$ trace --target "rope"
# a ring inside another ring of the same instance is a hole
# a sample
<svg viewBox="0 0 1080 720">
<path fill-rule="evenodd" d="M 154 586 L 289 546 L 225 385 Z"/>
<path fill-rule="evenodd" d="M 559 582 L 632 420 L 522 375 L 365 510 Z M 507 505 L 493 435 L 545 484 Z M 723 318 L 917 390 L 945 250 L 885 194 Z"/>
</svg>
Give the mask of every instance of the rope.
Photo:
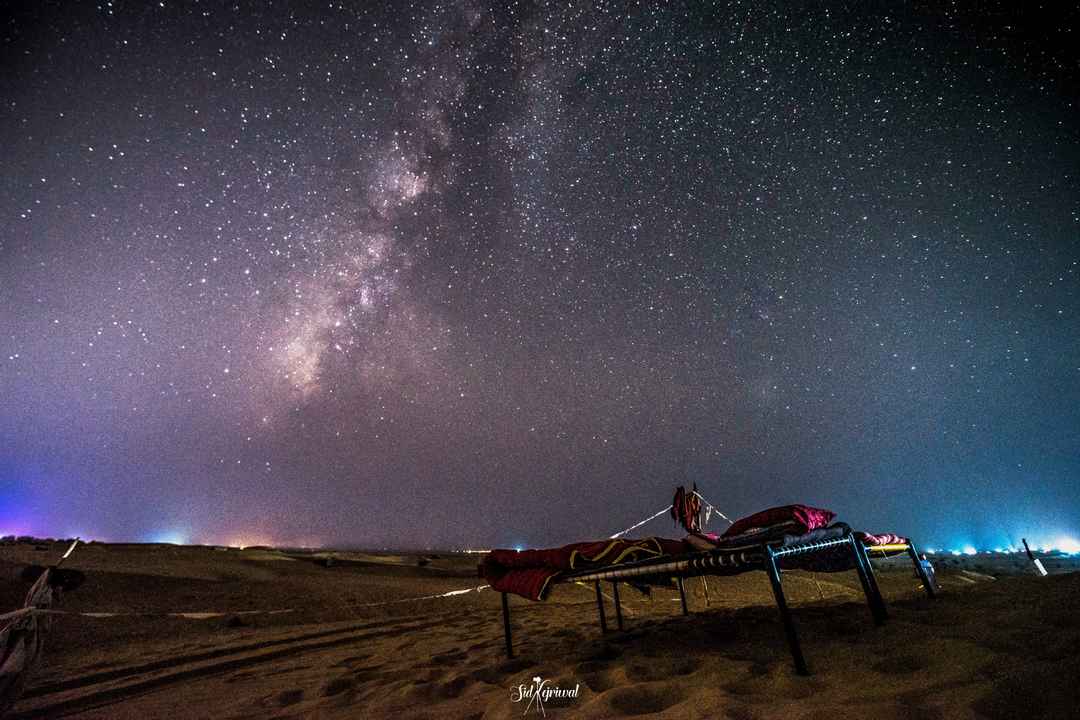
<svg viewBox="0 0 1080 720">
<path fill-rule="evenodd" d="M 454 590 L 439 594 L 383 601 L 354 604 L 350 604 L 350 608 L 379 606 L 404 603 L 422 600 L 442 598 L 463 595 L 472 592 L 479 592 L 490 587 L 490 585 L 483 585 L 475 587 Z"/>
<path fill-rule="evenodd" d="M 716 506 L 712 504 L 699 493 L 695 489 L 694 494 L 705 503 L 705 505 L 729 523 L 729 525 L 734 524 L 734 522 L 718 509 Z"/>
<path fill-rule="evenodd" d="M 0 615 L 0 620 L 8 620 L 31 614 L 80 616 L 101 619 L 123 617 L 172 617 L 199 620 L 238 615 L 247 615 L 264 614 L 271 615 L 298 612 L 294 609 L 198 612 L 166 612 L 162 613 L 144 612 L 77 612 L 31 607 Z M 405 603 L 424 600 L 458 596 L 487 589 L 489 584 L 468 588 L 453 590 L 444 593 L 374 602 L 350 604 L 350 608 L 369 607 Z"/>
<path fill-rule="evenodd" d="M 673 506 L 669 504 L 668 506 L 649 517 L 625 529 L 610 536 L 608 539 L 616 539 L 632 531 L 670 511 Z M 706 499 L 698 492 L 693 491 L 698 498 L 704 502 L 707 508 L 714 512 L 730 524 L 734 524 L 732 520 Z"/>
<path fill-rule="evenodd" d="M 669 505 L 648 518 L 639 522 L 632 526 L 610 536 L 608 539 L 616 539 L 658 517 L 670 511 L 673 506 L 669 504 Z"/>
</svg>

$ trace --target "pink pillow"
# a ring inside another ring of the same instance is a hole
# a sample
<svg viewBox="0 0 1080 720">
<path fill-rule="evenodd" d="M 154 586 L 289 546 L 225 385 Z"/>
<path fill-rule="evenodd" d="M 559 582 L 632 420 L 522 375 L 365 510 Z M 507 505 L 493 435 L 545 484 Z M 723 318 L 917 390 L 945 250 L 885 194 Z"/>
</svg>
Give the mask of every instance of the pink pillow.
<svg viewBox="0 0 1080 720">
<path fill-rule="evenodd" d="M 790 529 L 791 534 L 803 534 L 811 530 L 827 526 L 836 516 L 832 511 L 798 504 L 771 508 L 738 520 L 723 533 L 723 538 L 750 533 L 756 533 L 771 529 Z"/>
</svg>

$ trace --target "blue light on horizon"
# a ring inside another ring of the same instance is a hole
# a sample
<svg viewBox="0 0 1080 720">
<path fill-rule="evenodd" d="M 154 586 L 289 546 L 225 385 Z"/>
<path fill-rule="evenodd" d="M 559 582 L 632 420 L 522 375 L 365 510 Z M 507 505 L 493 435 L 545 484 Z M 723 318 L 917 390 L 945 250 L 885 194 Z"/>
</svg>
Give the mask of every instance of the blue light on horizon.
<svg viewBox="0 0 1080 720">
<path fill-rule="evenodd" d="M 1068 536 L 1064 536 L 1058 538 L 1055 544 L 1057 549 L 1065 553 L 1072 555 L 1080 554 L 1080 541 L 1077 541 L 1074 537 Z"/>
<path fill-rule="evenodd" d="M 180 545 L 185 545 L 191 542 L 188 534 L 177 530 L 169 530 L 152 533 L 148 536 L 146 541 L 152 543 L 158 543 Z"/>
</svg>

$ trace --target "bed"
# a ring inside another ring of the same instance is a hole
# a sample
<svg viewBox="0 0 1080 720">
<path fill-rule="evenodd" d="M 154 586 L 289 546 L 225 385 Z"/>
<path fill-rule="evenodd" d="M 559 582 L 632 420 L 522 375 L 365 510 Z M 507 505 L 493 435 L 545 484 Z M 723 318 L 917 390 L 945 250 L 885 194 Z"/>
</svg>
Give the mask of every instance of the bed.
<svg viewBox="0 0 1080 720">
<path fill-rule="evenodd" d="M 935 597 L 936 585 L 910 539 L 891 534 L 875 535 L 854 531 L 845 523 L 833 522 L 834 513 L 799 504 L 766 510 L 734 523 L 724 536 L 705 536 L 692 527 L 686 540 L 647 538 L 639 540 L 611 539 L 542 550 L 493 550 L 479 566 L 479 572 L 502 596 L 502 614 L 506 655 L 513 658 L 513 647 L 509 595 L 514 594 L 541 602 L 556 585 L 573 583 L 594 585 L 601 632 L 608 630 L 601 583 L 610 581 L 617 628 L 624 629 L 619 592 L 620 584 L 678 586 L 683 614 L 689 614 L 683 580 L 708 575 L 734 575 L 758 570 L 767 573 L 797 674 L 810 674 L 784 592 L 782 571 L 799 569 L 817 572 L 856 571 L 874 623 L 884 624 L 888 615 L 869 557 L 909 556 L 928 596 Z"/>
</svg>

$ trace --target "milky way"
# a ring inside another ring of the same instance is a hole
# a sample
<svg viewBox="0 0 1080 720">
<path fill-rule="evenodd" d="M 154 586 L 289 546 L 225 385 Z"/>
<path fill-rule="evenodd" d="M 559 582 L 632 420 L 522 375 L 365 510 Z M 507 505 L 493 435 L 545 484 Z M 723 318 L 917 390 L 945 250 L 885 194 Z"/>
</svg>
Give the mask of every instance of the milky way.
<svg viewBox="0 0 1080 720">
<path fill-rule="evenodd" d="M 113 539 L 414 546 L 546 545 L 611 534 L 662 507 L 675 485 L 694 482 L 729 516 L 792 501 L 826 506 L 861 528 L 913 533 L 931 544 L 1004 545 L 1077 533 L 1080 501 L 1080 147 L 1077 119 L 1076 11 L 980 6 L 980 13 L 926 6 L 770 8 L 759 3 L 675 4 L 332 3 L 243 7 L 165 2 L 88 5 L 29 3 L 7 8 L 2 27 L 0 218 L 0 532 Z M 645 531 L 675 532 L 661 521 Z"/>
</svg>

